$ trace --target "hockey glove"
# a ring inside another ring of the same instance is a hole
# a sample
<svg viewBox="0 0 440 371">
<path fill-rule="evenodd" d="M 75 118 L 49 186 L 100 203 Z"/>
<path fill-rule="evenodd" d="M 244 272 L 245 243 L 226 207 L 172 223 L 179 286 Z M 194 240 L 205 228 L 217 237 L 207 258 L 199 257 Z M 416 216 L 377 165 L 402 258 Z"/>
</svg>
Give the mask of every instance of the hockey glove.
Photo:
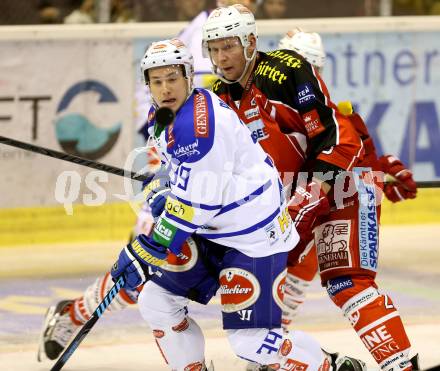
<svg viewBox="0 0 440 371">
<path fill-rule="evenodd" d="M 293 196 L 288 205 L 288 209 L 293 221 L 295 227 L 301 239 L 309 241 L 313 238 L 312 230 L 316 219 L 318 216 L 327 214 L 330 209 L 328 198 L 318 182 L 312 181 L 304 188 L 300 185 L 298 185 Z"/>
<path fill-rule="evenodd" d="M 145 186 L 144 191 L 145 199 L 151 209 L 151 213 L 155 221 L 161 214 L 164 210 L 167 196 L 170 194 L 170 181 L 169 177 L 166 172 L 159 172 L 155 177 L 150 183 Z"/>
<path fill-rule="evenodd" d="M 379 162 L 381 165 L 383 172 L 389 175 L 393 178 L 393 182 L 385 183 L 384 188 L 384 192 L 387 198 L 394 203 L 407 199 L 412 199 L 416 197 L 417 191 L 417 187 L 415 181 L 413 180 L 412 173 L 397 157 L 390 155 L 385 155 L 379 158 Z"/>
<path fill-rule="evenodd" d="M 165 247 L 158 244 L 150 238 L 144 235 L 139 235 L 133 242 L 124 247 L 120 253 L 118 260 L 113 266 L 111 270 L 111 275 L 114 281 L 122 274 L 123 274 L 126 280 L 125 288 L 134 289 L 147 281 L 148 273 L 148 266 L 157 267 L 166 263 L 167 251 Z"/>
</svg>

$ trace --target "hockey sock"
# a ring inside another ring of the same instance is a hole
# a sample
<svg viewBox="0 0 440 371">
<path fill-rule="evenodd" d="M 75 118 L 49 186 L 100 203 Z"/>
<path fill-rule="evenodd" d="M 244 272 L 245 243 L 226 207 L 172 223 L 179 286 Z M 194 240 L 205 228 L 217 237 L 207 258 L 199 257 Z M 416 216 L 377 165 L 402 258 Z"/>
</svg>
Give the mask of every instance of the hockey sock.
<svg viewBox="0 0 440 371">
<path fill-rule="evenodd" d="M 170 367 L 173 370 L 181 371 L 186 370 L 196 370 L 204 364 L 204 359 L 205 343 L 203 334 L 197 323 L 187 315 L 187 307 L 189 300 L 184 297 L 176 295 L 161 287 L 152 281 L 148 281 L 145 285 L 139 297 L 139 307 L 141 314 L 152 330 L 157 345 L 165 361 Z"/>
<path fill-rule="evenodd" d="M 114 284 L 108 272 L 102 277 L 98 278 L 85 290 L 84 295 L 74 300 L 73 304 L 70 308 L 70 316 L 74 324 L 81 325 L 85 323 L 91 316 L 93 312 L 113 285 Z M 112 311 L 118 311 L 124 309 L 127 305 L 136 303 L 137 301 L 138 291 L 130 291 L 122 289 L 111 303 L 107 310 Z"/>
<path fill-rule="evenodd" d="M 342 310 L 344 315 L 350 322 L 365 346 L 383 371 L 388 371 L 393 369 L 406 370 L 411 370 L 411 365 L 408 356 L 410 349 L 410 343 L 405 331 L 401 318 L 390 298 L 386 295 L 379 292 L 373 279 L 365 277 L 359 278 L 344 277 L 348 281 L 341 286 L 346 288 L 337 290 L 335 285 L 330 285 L 335 280 L 330 280 L 327 289 L 332 299 Z"/>
</svg>

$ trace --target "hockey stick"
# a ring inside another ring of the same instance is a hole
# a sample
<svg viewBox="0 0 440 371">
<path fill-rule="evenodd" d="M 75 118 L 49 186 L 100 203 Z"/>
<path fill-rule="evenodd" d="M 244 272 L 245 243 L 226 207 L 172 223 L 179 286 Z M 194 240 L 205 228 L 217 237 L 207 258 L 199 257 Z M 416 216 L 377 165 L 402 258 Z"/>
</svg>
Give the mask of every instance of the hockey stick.
<svg viewBox="0 0 440 371">
<path fill-rule="evenodd" d="M 112 174 L 130 178 L 134 180 L 143 181 L 148 179 L 155 175 L 152 173 L 139 174 L 134 172 L 109 165 L 77 156 L 35 145 L 2 136 L 0 136 L 0 143 L 19 148 L 32 152 L 38 153 L 50 157 L 55 158 L 107 172 Z M 174 120 L 175 115 L 171 109 L 164 107 L 158 109 L 156 112 L 156 120 L 157 126 L 154 127 L 160 132 Z"/>
<path fill-rule="evenodd" d="M 68 154 L 54 150 L 24 142 L 2 136 L 0 136 L 0 143 L 1 143 L 33 152 L 81 165 L 100 170 L 116 175 L 130 178 L 134 180 L 143 181 L 149 178 L 154 174 L 150 173 L 140 174 L 134 172 L 109 165 L 77 156 Z M 416 182 L 418 188 L 440 188 L 440 181 L 435 180 L 433 181 L 420 181 Z"/>
<path fill-rule="evenodd" d="M 145 180 L 152 176 L 150 173 L 140 174 L 134 172 L 98 162 L 81 157 L 54 150 L 9 138 L 0 135 L 0 143 L 19 148 L 32 152 L 38 153 L 46 156 L 59 159 L 103 171 L 113 174 L 141 181 Z"/>
<path fill-rule="evenodd" d="M 433 180 L 435 181 L 417 181 L 416 184 L 418 188 L 439 188 L 440 186 L 440 181 L 439 181 Z"/>
<path fill-rule="evenodd" d="M 72 341 L 67 347 L 50 371 L 57 371 L 61 370 L 68 360 L 78 347 L 104 312 L 109 305 L 123 287 L 125 283 L 124 276 L 121 275 L 117 280 L 113 287 L 109 291 L 101 302 L 95 310 L 89 320 L 85 323 L 81 329 Z"/>
<path fill-rule="evenodd" d="M 417 187 L 420 188 L 436 188 L 440 187 L 440 181 L 435 180 L 433 181 L 420 181 L 416 182 Z M 389 174 L 385 174 L 384 182 L 387 183 L 395 183 L 393 182 L 399 183 L 399 182 L 396 178 Z"/>
</svg>

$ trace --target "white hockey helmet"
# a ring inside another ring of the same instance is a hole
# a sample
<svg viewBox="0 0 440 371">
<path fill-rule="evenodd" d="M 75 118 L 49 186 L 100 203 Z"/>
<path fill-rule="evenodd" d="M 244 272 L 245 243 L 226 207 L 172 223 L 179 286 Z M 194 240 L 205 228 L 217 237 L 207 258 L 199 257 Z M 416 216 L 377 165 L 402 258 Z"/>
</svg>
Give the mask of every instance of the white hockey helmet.
<svg viewBox="0 0 440 371">
<path fill-rule="evenodd" d="M 254 16 L 250 10 L 241 4 L 237 4 L 230 6 L 217 8 L 210 14 L 203 26 L 202 47 L 203 57 L 210 58 L 208 42 L 214 40 L 234 37 L 238 37 L 244 49 L 244 54 L 247 64 L 244 72 L 245 72 L 250 62 L 255 58 L 257 50 L 255 49 L 253 53 L 250 57 L 247 54 L 247 49 L 250 45 L 249 37 L 252 33 L 257 39 L 257 33 L 256 24 Z M 217 71 L 214 65 L 214 73 L 222 77 Z"/>
<path fill-rule="evenodd" d="M 193 57 L 190 51 L 181 40 L 175 38 L 172 39 L 154 42 L 149 46 L 141 61 L 141 71 L 145 84 L 148 84 L 148 70 L 152 68 L 175 65 L 179 65 L 183 66 L 184 77 L 189 81 L 189 86 L 191 91 L 194 69 L 194 62 Z"/>
<path fill-rule="evenodd" d="M 312 65 L 320 69 L 324 68 L 326 56 L 321 37 L 318 33 L 313 33 L 305 32 L 297 28 L 296 30 L 287 32 L 287 34 L 279 41 L 279 49 L 287 49 L 295 51 L 302 56 Z"/>
<path fill-rule="evenodd" d="M 232 37 L 239 37 L 242 46 L 246 48 L 249 44 L 249 35 L 252 34 L 257 38 L 257 33 L 256 24 L 254 16 L 250 10 L 244 6 L 239 4 L 237 4 L 230 6 L 217 8 L 210 14 L 203 26 L 203 46 L 204 56 L 208 58 L 208 47 L 207 42 L 213 40 Z"/>
</svg>

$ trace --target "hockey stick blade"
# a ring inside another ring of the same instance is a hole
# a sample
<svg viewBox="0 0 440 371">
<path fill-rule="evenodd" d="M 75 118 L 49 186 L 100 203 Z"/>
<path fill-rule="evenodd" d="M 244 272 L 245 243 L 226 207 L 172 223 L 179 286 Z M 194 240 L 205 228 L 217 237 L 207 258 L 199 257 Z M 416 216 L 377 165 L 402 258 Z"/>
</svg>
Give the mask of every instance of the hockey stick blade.
<svg viewBox="0 0 440 371">
<path fill-rule="evenodd" d="M 416 181 L 417 188 L 439 188 L 440 186 L 440 180 L 429 180 L 425 181 Z M 391 183 L 389 184 L 396 183 L 401 183 L 396 178 L 389 174 L 385 173 L 385 175 L 384 179 L 385 183 Z"/>
<path fill-rule="evenodd" d="M 109 291 L 101 302 L 95 310 L 89 320 L 85 323 L 81 329 L 72 341 L 67 347 L 50 371 L 60 371 L 87 335 L 98 320 L 103 314 L 112 301 L 123 287 L 125 283 L 124 276 L 120 276 L 114 285 Z"/>
<path fill-rule="evenodd" d="M 152 173 L 140 174 L 127 170 L 112 166 L 78 156 L 72 155 L 54 150 L 9 138 L 0 135 L 0 143 L 43 155 L 54 158 L 85 166 L 99 170 L 116 175 L 130 178 L 134 180 L 143 181 L 154 175 Z"/>
</svg>

